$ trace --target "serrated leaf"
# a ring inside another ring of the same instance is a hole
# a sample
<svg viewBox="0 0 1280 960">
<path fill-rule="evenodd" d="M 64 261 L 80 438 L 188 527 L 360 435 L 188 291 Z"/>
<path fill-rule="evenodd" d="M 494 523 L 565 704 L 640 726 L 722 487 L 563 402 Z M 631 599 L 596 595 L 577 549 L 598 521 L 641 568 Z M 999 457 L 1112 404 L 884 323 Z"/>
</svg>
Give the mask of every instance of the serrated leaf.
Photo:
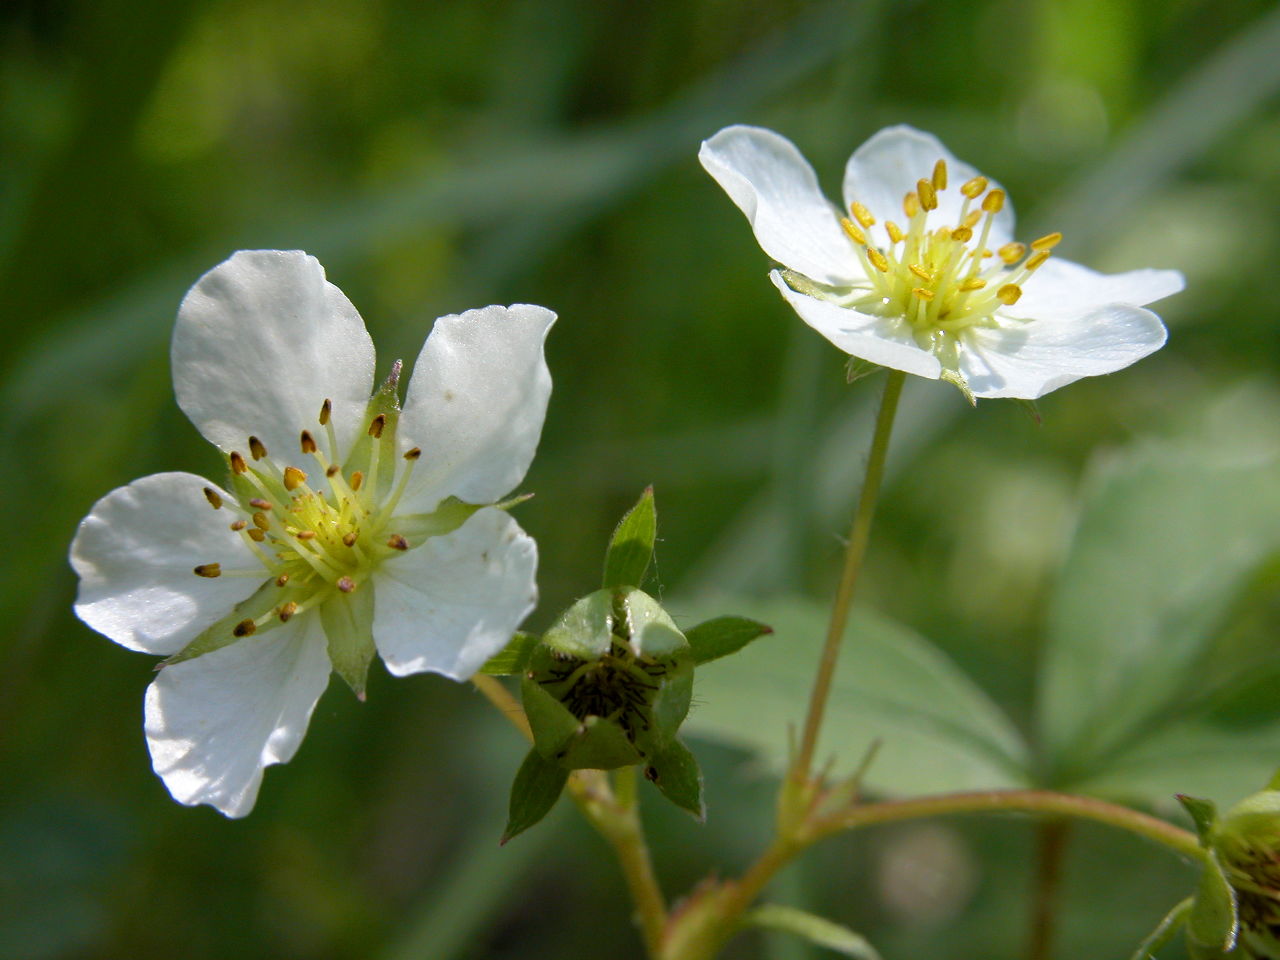
<svg viewBox="0 0 1280 960">
<path fill-rule="evenodd" d="M 721 616 L 704 622 L 690 629 L 685 635 L 693 652 L 695 666 L 735 653 L 759 637 L 774 633 L 771 627 L 743 617 Z"/>
<path fill-rule="evenodd" d="M 1207 846 L 1217 819 L 1216 805 L 1210 800 L 1195 797 L 1184 794 L 1177 794 L 1176 798 L 1191 817 L 1195 825 L 1196 831 L 1202 845 Z"/>
<path fill-rule="evenodd" d="M 744 924 L 791 934 L 801 937 L 809 942 L 855 960 L 881 960 L 880 955 L 865 938 L 844 926 L 797 908 L 774 904 L 765 904 L 749 912 L 743 919 Z"/>
<path fill-rule="evenodd" d="M 1177 904 L 1166 914 L 1153 930 L 1139 945 L 1130 960 L 1153 960 L 1157 951 L 1169 941 L 1186 920 L 1193 903 L 1193 898 L 1188 897 Z"/>
<path fill-rule="evenodd" d="M 540 641 L 540 636 L 517 631 L 507 645 L 485 663 L 480 672 L 486 674 L 500 676 L 516 675 L 523 672 L 528 662 L 530 654 Z"/>
<path fill-rule="evenodd" d="M 671 802 L 690 813 L 701 822 L 705 820 L 705 806 L 702 789 L 703 781 L 696 759 L 684 744 L 673 738 L 662 748 L 650 756 L 645 774 Z"/>
<path fill-rule="evenodd" d="M 518 771 L 512 787 L 509 805 L 509 818 L 500 843 L 505 844 L 514 837 L 533 826 L 546 816 L 558 799 L 568 779 L 568 772 L 542 756 L 535 749 L 531 749 Z"/>
<path fill-rule="evenodd" d="M 1226 952 L 1234 948 L 1238 932 L 1238 922 L 1235 892 L 1229 883 L 1215 855 L 1210 853 L 1206 860 L 1192 905 L 1187 917 L 1187 929 L 1189 938 L 1197 944 L 1211 949 Z"/>
<path fill-rule="evenodd" d="M 627 586 L 641 587 L 652 557 L 656 534 L 656 512 L 652 487 L 647 487 L 638 502 L 620 521 L 613 534 L 607 551 L 604 568 L 603 587 L 607 589 Z"/>
</svg>

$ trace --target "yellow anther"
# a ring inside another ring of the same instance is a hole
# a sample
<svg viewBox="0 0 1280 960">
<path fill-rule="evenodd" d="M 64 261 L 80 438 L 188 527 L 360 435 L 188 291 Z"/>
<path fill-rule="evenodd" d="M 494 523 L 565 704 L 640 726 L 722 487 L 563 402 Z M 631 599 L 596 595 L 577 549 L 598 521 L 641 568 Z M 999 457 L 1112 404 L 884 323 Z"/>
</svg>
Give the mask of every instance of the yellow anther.
<svg viewBox="0 0 1280 960">
<path fill-rule="evenodd" d="M 910 192 L 905 195 L 903 202 L 903 206 L 904 212 L 908 219 L 914 218 L 920 211 L 921 207 L 920 200 L 916 193 Z"/>
<path fill-rule="evenodd" d="M 364 473 L 360 471 L 356 471 L 351 475 L 350 482 L 350 486 L 353 491 L 357 491 L 361 488 L 364 478 Z"/>
<path fill-rule="evenodd" d="M 272 509 L 272 504 L 268 501 L 264 499 L 255 497 L 249 500 L 249 504 L 259 510 L 263 510 L 264 511 Z"/>
<path fill-rule="evenodd" d="M 220 509 L 223 502 L 221 496 L 213 489 L 209 487 L 203 487 L 203 493 L 207 500 L 214 509 Z"/>
<path fill-rule="evenodd" d="M 241 454 L 233 450 L 229 456 L 231 469 L 234 473 L 242 475 L 247 472 L 247 465 Z"/>
<path fill-rule="evenodd" d="M 855 201 L 850 206 L 850 212 L 854 219 L 864 228 L 868 228 L 875 224 L 876 220 L 869 210 L 862 204 Z"/>
<path fill-rule="evenodd" d="M 1026 252 L 1026 246 L 1018 242 L 1010 242 L 1000 247 L 998 253 L 1002 261 L 1007 265 L 1011 265 L 1022 259 Z"/>
<path fill-rule="evenodd" d="M 389 537 L 386 545 L 399 551 L 407 551 L 409 548 L 409 544 L 406 538 L 399 534 L 394 534 Z"/>
<path fill-rule="evenodd" d="M 195 566 L 193 570 L 196 576 L 207 578 L 218 578 L 221 574 L 221 568 L 220 563 L 216 563 L 203 564 Z"/>
<path fill-rule="evenodd" d="M 300 437 L 300 443 L 301 451 L 305 454 L 312 454 L 316 452 L 318 448 L 313 436 L 308 430 L 302 430 Z"/>
<path fill-rule="evenodd" d="M 343 576 L 337 581 L 336 586 L 341 592 L 350 593 L 356 589 L 356 584 L 354 580 L 347 576 Z"/>
<path fill-rule="evenodd" d="M 961 222 L 961 226 L 965 227 L 972 228 L 978 224 L 982 217 L 982 210 L 973 210 L 966 215 Z"/>
<path fill-rule="evenodd" d="M 971 179 L 961 186 L 960 190 L 963 195 L 971 199 L 975 199 L 982 194 L 986 190 L 988 183 L 987 178 L 978 176 Z"/>
<path fill-rule="evenodd" d="M 1050 258 L 1051 254 L 1051 250 L 1041 250 L 1030 257 L 1024 265 L 1024 269 L 1029 272 L 1034 271 Z"/>
<path fill-rule="evenodd" d="M 963 243 L 968 241 L 973 237 L 973 232 L 971 228 L 966 226 L 959 226 L 951 234 L 953 239 Z"/>
<path fill-rule="evenodd" d="M 270 530 L 270 523 L 266 515 L 261 512 L 255 512 L 252 516 L 253 523 L 259 530 L 266 531 Z"/>
<path fill-rule="evenodd" d="M 326 468 L 325 474 L 327 478 L 331 478 L 335 476 L 339 473 L 341 468 L 336 463 Z"/>
<path fill-rule="evenodd" d="M 945 241 L 950 240 L 953 234 L 951 229 L 946 227 L 939 227 L 934 233 L 935 238 L 941 241 Z"/>
<path fill-rule="evenodd" d="M 284 469 L 283 482 L 286 490 L 292 491 L 306 482 L 307 476 L 302 470 L 292 466 L 289 466 Z"/>
<path fill-rule="evenodd" d="M 228 527 L 233 531 L 240 531 L 245 529 L 248 525 L 247 521 L 242 519 L 232 522 Z"/>
<path fill-rule="evenodd" d="M 1062 240 L 1063 236 L 1060 232 L 1054 232 L 1034 240 L 1030 245 L 1033 250 L 1050 250 L 1056 246 Z"/>
<path fill-rule="evenodd" d="M 251 619 L 246 619 L 236 624 L 232 632 L 235 637 L 243 637 L 251 635 L 256 632 L 257 628 L 255 622 Z"/>
<path fill-rule="evenodd" d="M 315 539 L 317 535 L 314 530 L 300 530 L 295 535 L 298 540 L 307 541 Z"/>
<path fill-rule="evenodd" d="M 298 606 L 297 602 L 293 601 L 289 601 L 281 606 L 278 611 L 278 617 L 281 622 L 286 622 L 297 612 Z"/>
<path fill-rule="evenodd" d="M 934 299 L 935 295 L 933 291 L 923 288 L 917 287 L 912 290 L 912 293 L 921 300 L 926 301 L 931 301 Z"/>
<path fill-rule="evenodd" d="M 868 242 L 864 232 L 848 218 L 841 218 L 840 223 L 843 230 L 849 238 L 859 245 L 865 246 Z"/>
<path fill-rule="evenodd" d="M 1004 205 L 1005 198 L 1005 194 L 1003 190 L 996 189 L 987 194 L 982 201 L 982 209 L 989 213 L 997 213 L 1001 211 Z"/>
<path fill-rule="evenodd" d="M 354 546 L 358 539 L 358 534 L 354 530 L 343 535 L 342 540 L 343 544 L 348 547 Z"/>
<path fill-rule="evenodd" d="M 930 211 L 937 208 L 937 198 L 935 188 L 929 180 L 921 179 L 917 183 L 917 191 L 921 207 L 926 211 Z"/>
<path fill-rule="evenodd" d="M 376 439 L 381 437 L 386 421 L 386 415 L 380 413 L 374 417 L 370 423 L 368 430 L 368 434 Z"/>
<path fill-rule="evenodd" d="M 960 285 L 959 289 L 962 291 L 975 291 L 986 287 L 986 281 L 978 278 L 966 278 Z"/>
<path fill-rule="evenodd" d="M 930 283 L 934 281 L 934 276 L 918 264 L 910 264 L 908 268 L 915 276 L 924 281 Z"/>
<path fill-rule="evenodd" d="M 266 533 L 257 527 L 247 528 L 245 532 L 251 539 L 258 543 L 264 542 L 266 538 Z"/>
<path fill-rule="evenodd" d="M 421 456 L 422 452 L 420 448 L 416 446 L 405 452 L 403 456 L 406 461 L 417 461 Z"/>
<path fill-rule="evenodd" d="M 1011 283 L 1000 287 L 996 295 L 1001 302 L 1007 305 L 1013 305 L 1019 300 L 1022 294 L 1021 288 L 1016 284 Z"/>
<path fill-rule="evenodd" d="M 873 265 L 880 271 L 886 273 L 889 271 L 889 264 L 884 255 L 877 250 L 868 248 L 867 253 L 868 258 Z"/>
<path fill-rule="evenodd" d="M 323 403 L 318 417 L 319 422 L 322 426 L 328 424 L 331 416 L 332 405 L 331 400 L 325 399 Z"/>
<path fill-rule="evenodd" d="M 885 227 L 892 243 L 896 244 L 905 239 L 905 235 L 894 221 L 887 221 Z"/>
<path fill-rule="evenodd" d="M 945 160 L 940 158 L 935 164 L 932 175 L 932 185 L 936 191 L 943 191 L 947 186 L 947 168 Z"/>
<path fill-rule="evenodd" d="M 282 573 L 276 578 L 275 582 L 277 586 L 282 588 L 288 583 L 290 578 L 287 573 Z"/>
<path fill-rule="evenodd" d="M 267 456 L 267 449 L 263 443 L 255 436 L 249 436 L 249 446 L 253 460 L 260 460 Z"/>
</svg>

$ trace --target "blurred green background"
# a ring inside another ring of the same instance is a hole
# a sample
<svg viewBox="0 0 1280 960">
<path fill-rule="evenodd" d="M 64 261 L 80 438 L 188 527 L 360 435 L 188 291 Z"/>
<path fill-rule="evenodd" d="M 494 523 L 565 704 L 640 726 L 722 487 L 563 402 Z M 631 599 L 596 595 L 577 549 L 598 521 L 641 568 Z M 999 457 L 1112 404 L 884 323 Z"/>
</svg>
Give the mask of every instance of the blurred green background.
<svg viewBox="0 0 1280 960">
<path fill-rule="evenodd" d="M 595 588 L 607 531 L 646 484 L 656 483 L 661 524 L 655 585 L 677 614 L 740 610 L 777 596 L 817 624 L 837 566 L 878 382 L 844 385 L 842 356 L 796 320 L 765 280 L 767 263 L 738 212 L 696 164 L 698 142 L 730 122 L 770 125 L 798 143 L 835 197 L 847 154 L 883 124 L 920 125 L 1009 189 L 1026 238 L 1061 228 L 1064 255 L 1105 271 L 1156 265 L 1184 270 L 1189 291 L 1157 308 L 1172 329 L 1169 347 L 1129 371 L 1067 388 L 1041 402 L 1042 427 L 1014 403 L 982 402 L 975 412 L 941 383 L 910 384 L 860 603 L 931 638 L 1006 711 L 1017 737 L 1037 741 L 1035 674 L 1062 615 L 1054 586 L 1080 516 L 1114 464 L 1138 461 L 1136 493 L 1199 474 L 1180 465 L 1143 480 L 1147 451 L 1176 449 L 1176 464 L 1275 464 L 1280 311 L 1270 291 L 1280 250 L 1280 11 L 1264 0 L 959 0 L 804 3 L 793 0 L 454 0 L 17 1 L 0 6 L 0 297 L 6 346 L 0 359 L 0 483 L 9 512 L 0 589 L 0 958 L 557 958 L 641 955 L 622 886 L 602 843 L 563 805 L 546 824 L 498 850 L 507 789 L 523 745 L 469 688 L 426 675 L 393 682 L 376 666 L 365 706 L 334 682 L 295 761 L 269 771 L 255 812 L 244 822 L 174 804 L 150 771 L 139 719 L 151 663 L 91 633 L 70 612 L 75 586 L 64 555 L 78 519 L 109 489 L 154 470 L 218 471 L 218 461 L 172 402 L 166 343 L 179 298 L 201 273 L 241 247 L 301 248 L 316 255 L 368 321 L 384 371 L 395 357 L 413 358 L 434 317 L 490 302 L 542 302 L 561 314 L 547 349 L 556 388 L 519 519 L 541 546 L 539 628 L 574 597 Z M 779 878 L 772 895 L 860 928 L 889 956 L 1022 957 L 1034 828 L 981 819 L 874 831 L 820 848 Z M 707 777 L 711 821 L 701 828 L 645 795 L 659 869 L 674 895 L 711 870 L 740 869 L 769 837 L 773 780 L 700 686 L 691 727 Z M 1162 851 L 1108 831 L 1078 828 L 1065 863 L 1060 956 L 1121 955 L 1187 887 L 1191 874 Z M 1252 687 L 1213 706 L 1250 736 L 1250 764 L 1220 782 L 1228 800 L 1280 754 L 1273 726 L 1276 665 L 1257 640 L 1275 638 L 1278 533 L 1270 514 L 1228 587 L 1231 631 L 1205 630 L 1263 667 Z M 1192 573 L 1240 551 L 1215 526 L 1178 541 L 1201 505 L 1277 503 L 1264 468 L 1259 497 L 1207 478 L 1159 514 Z M 819 955 L 801 944 L 746 935 L 728 956 L 788 960 Z M 826 744 L 850 764 L 872 733 L 835 726 Z M 798 721 L 808 670 L 791 685 L 765 677 Z M 1162 780 L 1145 793 L 1128 781 L 1098 791 L 1160 804 Z M 889 764 L 883 788 L 915 784 Z M 1048 767 L 1038 782 L 1076 783 Z"/>
</svg>

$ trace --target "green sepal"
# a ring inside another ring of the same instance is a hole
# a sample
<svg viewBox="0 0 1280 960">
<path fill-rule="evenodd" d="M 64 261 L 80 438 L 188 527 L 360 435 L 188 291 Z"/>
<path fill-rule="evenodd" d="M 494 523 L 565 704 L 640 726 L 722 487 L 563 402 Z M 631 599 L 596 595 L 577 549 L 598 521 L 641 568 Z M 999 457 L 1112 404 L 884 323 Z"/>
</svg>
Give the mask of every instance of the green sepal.
<svg viewBox="0 0 1280 960">
<path fill-rule="evenodd" d="M 656 535 L 656 514 L 653 489 L 651 485 L 645 489 L 636 505 L 625 514 L 614 531 L 606 553 L 602 584 L 604 588 L 638 587 L 642 584 L 652 557 Z"/>
<path fill-rule="evenodd" d="M 427 513 L 410 514 L 396 517 L 395 528 L 391 532 L 400 534 L 406 538 L 411 546 L 417 546 L 430 537 L 445 535 L 459 528 L 475 513 L 486 506 L 466 503 L 454 497 L 448 497 L 440 502 L 434 511 Z"/>
<path fill-rule="evenodd" d="M 654 598 L 639 589 L 626 588 L 616 592 L 613 598 L 614 632 L 621 637 L 628 638 L 631 649 L 638 657 L 665 657 L 688 648 L 687 640 L 670 616 Z"/>
<path fill-rule="evenodd" d="M 368 668 L 376 653 L 372 632 L 374 605 L 374 583 L 369 579 L 351 593 L 336 592 L 319 606 L 319 613 L 327 641 L 327 651 L 334 671 L 346 682 L 358 699 L 365 700 Z"/>
<path fill-rule="evenodd" d="M 1177 793 L 1176 798 L 1192 818 L 1199 839 L 1202 846 L 1208 847 L 1217 821 L 1217 813 L 1216 806 L 1211 800 L 1193 797 Z"/>
<path fill-rule="evenodd" d="M 1180 927 L 1184 924 L 1193 904 L 1193 898 L 1188 897 L 1175 905 L 1161 920 L 1154 929 L 1139 945 L 1130 960 L 1153 960 L 1157 951 L 1167 944 Z"/>
<path fill-rule="evenodd" d="M 536 749 L 531 749 L 519 769 L 513 783 L 509 803 L 509 817 L 499 844 L 505 844 L 514 837 L 538 823 L 554 806 L 567 782 L 569 772 L 543 757 Z"/>
<path fill-rule="evenodd" d="M 659 681 L 659 688 L 654 695 L 649 708 L 652 724 L 649 729 L 640 733 L 636 738 L 637 746 L 646 754 L 660 753 L 674 737 L 687 716 L 692 699 L 693 679 L 693 663 L 686 651 L 682 650 L 661 662 L 666 671 Z"/>
<path fill-rule="evenodd" d="M 1236 943 L 1239 927 L 1235 892 L 1228 881 L 1214 852 L 1210 850 L 1186 922 L 1189 945 L 1212 951 L 1206 956 L 1214 956 L 1231 951 Z"/>
<path fill-rule="evenodd" d="M 566 656 L 584 660 L 598 659 L 610 650 L 614 619 L 614 598 L 610 591 L 600 590 L 581 598 L 568 608 L 552 625 L 543 636 L 543 643 L 551 649 Z"/>
<path fill-rule="evenodd" d="M 507 645 L 484 664 L 480 672 L 487 675 L 506 676 L 521 674 L 527 665 L 533 650 L 541 640 L 541 636 L 517 631 Z"/>
<path fill-rule="evenodd" d="M 700 822 L 705 822 L 706 812 L 702 789 L 703 783 L 702 776 L 695 757 L 679 740 L 672 738 L 661 749 L 650 754 L 644 773 L 672 803 L 690 813 Z"/>
<path fill-rule="evenodd" d="M 1032 420 L 1037 427 L 1043 425 L 1043 418 L 1035 400 L 1021 399 L 1017 401 Z"/>
<path fill-rule="evenodd" d="M 939 377 L 941 381 L 949 383 L 956 387 L 962 394 L 971 407 L 976 407 L 976 398 L 964 377 L 958 371 L 944 368 Z"/>
<path fill-rule="evenodd" d="M 382 502 L 390 492 L 397 469 L 396 460 L 399 456 L 397 433 L 400 410 L 398 386 L 403 361 L 396 360 L 384 382 L 369 400 L 361 425 L 361 429 L 342 466 L 343 473 L 348 479 L 355 470 L 364 473 L 367 482 L 375 484 L 374 492 L 377 502 Z M 380 415 L 384 417 L 384 424 L 379 436 L 375 438 L 369 431 L 374 421 Z M 376 444 L 378 463 L 377 477 L 373 477 L 373 455 Z M 401 529 L 393 532 L 407 536 Z"/>
<path fill-rule="evenodd" d="M 736 652 L 761 636 L 772 634 L 773 628 L 747 618 L 731 616 L 722 616 L 702 623 L 688 630 L 685 635 L 692 652 L 695 665 L 701 665 Z"/>
<path fill-rule="evenodd" d="M 880 955 L 865 938 L 840 924 L 796 908 L 774 904 L 764 904 L 743 916 L 742 924 L 796 935 L 816 945 L 857 960 L 881 960 Z"/>
<path fill-rule="evenodd" d="M 885 368 L 880 365 L 862 358 L 851 356 L 845 365 L 846 383 L 850 385 L 878 372 Z"/>
<path fill-rule="evenodd" d="M 252 635 L 237 638 L 232 631 L 243 620 L 256 620 L 294 597 L 295 591 L 288 587 L 282 588 L 276 585 L 275 580 L 267 580 L 258 590 L 235 606 L 231 612 L 201 632 L 180 651 L 161 661 L 157 669 L 207 654 L 242 640 L 260 636 L 278 624 L 278 620 L 269 621 Z"/>
<path fill-rule="evenodd" d="M 592 716 L 580 721 L 535 680 L 526 675 L 522 682 L 522 700 L 535 740 L 535 748 L 546 759 L 567 770 L 580 769 L 611 769 L 640 763 L 641 755 L 617 724 L 608 719 Z"/>
<path fill-rule="evenodd" d="M 1264 789 L 1271 791 L 1280 791 L 1280 770 L 1279 768 L 1266 785 Z"/>
</svg>

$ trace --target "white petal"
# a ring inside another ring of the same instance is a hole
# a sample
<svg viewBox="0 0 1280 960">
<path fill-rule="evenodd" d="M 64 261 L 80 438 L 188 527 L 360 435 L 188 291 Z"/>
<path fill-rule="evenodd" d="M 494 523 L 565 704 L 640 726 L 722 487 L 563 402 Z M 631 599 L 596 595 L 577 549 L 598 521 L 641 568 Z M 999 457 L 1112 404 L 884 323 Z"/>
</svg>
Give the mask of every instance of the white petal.
<svg viewBox="0 0 1280 960">
<path fill-rule="evenodd" d="M 934 136 L 905 125 L 881 129 L 854 152 L 847 164 L 844 181 L 844 197 L 846 205 L 858 200 L 878 218 L 875 230 L 882 231 L 885 220 L 893 220 L 905 229 L 903 202 L 905 195 L 916 190 L 919 179 L 929 179 L 938 160 L 945 160 L 948 170 L 948 187 L 938 194 L 938 208 L 929 214 L 930 227 L 958 225 L 964 198 L 958 188 L 980 173 L 975 168 L 959 160 Z M 994 216 L 989 244 L 993 248 L 1012 240 L 1014 224 L 1012 204 L 1006 195 L 1004 208 Z M 1000 188 L 998 183 L 989 181 L 990 188 Z"/>
<path fill-rule="evenodd" d="M 81 579 L 74 611 L 86 624 L 127 648 L 159 655 L 172 655 L 250 595 L 265 578 L 233 577 L 205 578 L 194 575 L 194 566 L 219 562 L 225 570 L 261 568 L 261 564 L 228 525 L 236 518 L 228 509 L 214 510 L 202 491 L 206 486 L 232 504 L 235 499 L 205 479 L 188 473 L 172 472 L 146 476 L 99 499 L 80 525 L 70 550 L 70 563 Z"/>
<path fill-rule="evenodd" d="M 299 251 L 240 251 L 204 275 L 189 291 L 180 307 L 170 351 L 177 402 L 204 436 L 224 451 L 245 451 L 249 435 L 258 436 L 278 463 L 297 462 L 300 430 L 309 428 L 321 444 L 328 444 L 316 420 L 324 399 L 333 401 L 332 421 L 344 452 L 361 424 L 373 386 L 374 349 L 361 317 L 339 289 L 327 281 L 319 261 Z"/>
<path fill-rule="evenodd" d="M 747 217 L 763 250 L 773 259 L 819 282 L 835 285 L 849 282 L 857 265 L 851 243 L 839 226 L 836 209 L 822 194 L 812 168 L 792 142 L 768 129 L 740 125 L 725 128 L 701 144 L 699 161 Z"/>
<path fill-rule="evenodd" d="M 400 449 L 421 448 L 412 483 L 401 503 L 400 512 L 430 512 L 443 497 L 455 496 L 470 503 L 483 504 L 499 500 L 523 479 L 538 443 L 552 384 L 544 356 L 544 341 L 556 314 L 540 306 L 517 304 L 510 307 L 491 306 L 437 319 L 415 364 L 399 423 Z"/>
<path fill-rule="evenodd" d="M 1008 316 L 1042 319 L 1066 319 L 1082 316 L 1104 305 L 1120 303 L 1142 306 L 1179 292 L 1184 288 L 1185 282 L 1180 272 L 1169 270 L 1145 269 L 1110 275 L 1099 273 L 1081 265 L 1056 258 L 1050 258 L 1022 285 L 1023 295 L 1015 305 L 1002 309 L 1002 313 Z"/>
<path fill-rule="evenodd" d="M 778 270 L 771 273 L 771 280 L 804 321 L 844 352 L 876 364 L 935 380 L 941 374 L 941 365 L 933 353 L 916 345 L 907 322 L 897 319 L 872 316 L 794 291 L 787 284 Z"/>
<path fill-rule="evenodd" d="M 328 683 L 330 668 L 319 618 L 311 612 L 208 654 L 165 667 L 146 691 L 145 728 L 155 770 L 175 799 L 186 805 L 210 804 L 229 817 L 242 817 L 252 809 L 266 766 L 291 760 L 303 737 L 315 704 Z"/>
<path fill-rule="evenodd" d="M 501 650 L 536 603 L 536 544 L 504 511 L 488 507 L 475 513 L 461 528 L 447 535 L 428 539 L 424 544 L 384 563 L 377 576 L 374 621 L 375 643 L 389 671 L 398 676 L 430 670 L 461 681 L 473 675 L 487 659 Z"/>
<path fill-rule="evenodd" d="M 963 346 L 960 352 L 960 371 L 976 396 L 991 398 L 1005 397 L 1035 399 L 1085 376 L 1095 376 L 1117 371 L 1152 353 L 1166 342 L 1167 333 L 1158 317 L 1146 309 L 1122 304 L 1114 304 L 1098 309 L 1079 319 L 1014 321 L 1006 320 L 1000 329 L 974 327 L 962 334 Z"/>
</svg>

